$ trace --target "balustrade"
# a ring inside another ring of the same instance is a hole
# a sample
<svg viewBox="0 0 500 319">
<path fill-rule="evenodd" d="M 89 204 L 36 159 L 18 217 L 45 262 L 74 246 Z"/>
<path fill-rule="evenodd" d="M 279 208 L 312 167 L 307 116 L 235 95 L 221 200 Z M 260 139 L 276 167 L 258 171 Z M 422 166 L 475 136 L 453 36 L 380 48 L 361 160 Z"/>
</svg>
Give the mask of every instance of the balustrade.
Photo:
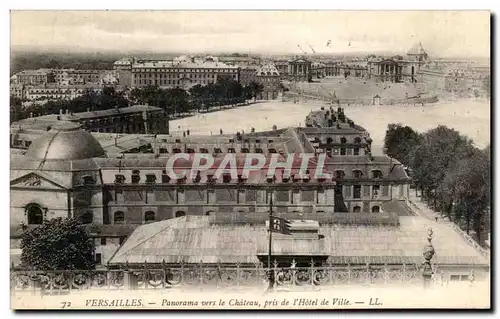
<svg viewBox="0 0 500 319">
<path fill-rule="evenodd" d="M 186 264 L 168 265 L 164 263 L 152 265 L 145 263 L 139 268 L 133 268 L 127 265 L 120 269 L 83 271 L 77 270 L 47 271 L 11 271 L 11 291 L 31 291 L 46 294 L 57 294 L 74 290 L 87 290 L 91 289 L 116 290 L 167 289 L 211 288 L 222 289 L 227 288 L 264 287 L 268 286 L 269 270 L 260 263 L 252 265 L 241 265 L 227 266 L 201 263 L 195 264 Z M 298 267 L 294 259 L 289 267 L 279 267 L 276 260 L 272 266 L 271 270 L 274 276 L 274 288 L 280 290 L 286 290 L 301 286 L 305 287 L 355 285 L 361 285 L 365 286 L 378 285 L 384 286 L 423 285 L 423 279 L 420 265 L 411 264 L 405 265 L 346 265 L 342 266 L 333 264 L 318 266 L 311 259 L 310 266 Z"/>
</svg>

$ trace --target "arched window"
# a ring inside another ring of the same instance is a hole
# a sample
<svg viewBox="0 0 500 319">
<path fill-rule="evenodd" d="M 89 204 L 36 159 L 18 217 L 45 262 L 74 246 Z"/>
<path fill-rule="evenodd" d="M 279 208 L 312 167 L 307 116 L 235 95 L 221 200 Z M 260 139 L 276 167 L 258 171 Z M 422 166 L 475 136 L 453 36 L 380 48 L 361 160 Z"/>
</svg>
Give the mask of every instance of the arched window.
<svg viewBox="0 0 500 319">
<path fill-rule="evenodd" d="M 93 221 L 93 213 L 90 211 L 88 211 L 86 212 L 80 216 L 80 218 L 83 224 L 91 224 Z"/>
<path fill-rule="evenodd" d="M 371 210 L 372 210 L 372 213 L 379 213 L 380 211 L 380 207 L 378 206 L 373 206 Z"/>
<path fill-rule="evenodd" d="M 42 209 L 39 205 L 35 204 L 31 204 L 27 207 L 28 223 L 29 224 L 39 225 L 43 223 L 43 218 L 44 218 Z"/>
<path fill-rule="evenodd" d="M 359 170 L 355 169 L 354 171 L 353 169 L 353 177 L 357 179 L 362 178 L 363 174 L 361 170 Z"/>
<path fill-rule="evenodd" d="M 360 137 L 356 137 L 354 140 L 355 145 L 356 144 L 360 144 L 361 142 L 361 138 Z"/>
<path fill-rule="evenodd" d="M 361 207 L 359 206 L 354 206 L 353 208 L 353 212 L 356 213 L 362 212 L 361 211 Z"/>
<path fill-rule="evenodd" d="M 118 211 L 114 213 L 114 224 L 124 224 L 124 212 Z"/>
<path fill-rule="evenodd" d="M 347 143 L 347 139 L 345 137 L 341 137 L 340 142 L 341 140 L 342 145 L 343 144 Z"/>
<path fill-rule="evenodd" d="M 145 222 L 146 223 L 154 222 L 155 220 L 155 212 L 151 211 L 147 211 L 144 216 Z"/>
<path fill-rule="evenodd" d="M 175 214 L 175 217 L 181 217 L 186 215 L 185 212 L 181 211 L 177 211 Z"/>
<path fill-rule="evenodd" d="M 326 140 L 327 145 L 328 144 L 332 144 L 333 143 L 333 139 L 330 137 L 329 136 Z"/>
</svg>

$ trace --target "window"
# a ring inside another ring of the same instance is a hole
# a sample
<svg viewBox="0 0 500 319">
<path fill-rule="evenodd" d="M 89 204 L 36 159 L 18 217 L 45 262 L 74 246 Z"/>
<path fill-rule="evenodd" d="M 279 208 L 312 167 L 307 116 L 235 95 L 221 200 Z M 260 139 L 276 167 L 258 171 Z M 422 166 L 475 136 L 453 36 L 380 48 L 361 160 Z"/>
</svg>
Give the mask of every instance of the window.
<svg viewBox="0 0 500 319">
<path fill-rule="evenodd" d="M 357 144 L 361 144 L 361 138 L 360 137 L 356 137 L 354 140 L 354 143 Z"/>
<path fill-rule="evenodd" d="M 231 175 L 228 173 L 224 173 L 223 176 L 223 182 L 226 183 L 230 183 L 231 181 Z"/>
<path fill-rule="evenodd" d="M 371 210 L 372 210 L 372 213 L 379 213 L 380 211 L 380 207 L 378 206 L 373 206 Z"/>
<path fill-rule="evenodd" d="M 277 153 L 275 149 L 273 148 L 269 148 L 268 151 L 268 153 Z"/>
<path fill-rule="evenodd" d="M 233 148 L 228 148 L 228 153 L 235 153 L 235 149 Z"/>
<path fill-rule="evenodd" d="M 115 175 L 115 184 L 123 184 L 125 181 L 125 176 L 120 174 L 116 174 L 118 175 Z"/>
<path fill-rule="evenodd" d="M 139 183 L 140 179 L 140 171 L 138 170 L 133 170 L 132 173 L 131 179 L 133 184 L 135 184 Z"/>
<path fill-rule="evenodd" d="M 200 153 L 208 153 L 208 149 L 204 148 L 200 148 Z"/>
<path fill-rule="evenodd" d="M 342 144 L 345 144 L 347 141 L 348 140 L 344 137 L 340 137 L 342 138 L 340 140 Z"/>
<path fill-rule="evenodd" d="M 214 153 L 218 154 L 223 152 L 222 151 L 220 148 L 215 148 L 214 151 Z"/>
<path fill-rule="evenodd" d="M 373 185 L 372 190 L 372 195 L 374 199 L 377 198 L 378 198 L 380 191 L 380 185 Z"/>
<path fill-rule="evenodd" d="M 146 183 L 149 184 L 154 184 L 156 180 L 156 175 L 154 174 L 146 174 Z"/>
<path fill-rule="evenodd" d="M 114 213 L 114 224 L 124 224 L 124 213 L 120 211 L 118 211 Z"/>
<path fill-rule="evenodd" d="M 99 265 L 100 264 L 102 263 L 102 254 L 100 253 L 96 253 L 95 256 L 95 263 Z"/>
<path fill-rule="evenodd" d="M 346 148 L 341 148 L 340 151 L 340 155 L 346 155 Z"/>
<path fill-rule="evenodd" d="M 249 149 L 247 148 L 241 148 L 241 153 L 249 153 Z"/>
<path fill-rule="evenodd" d="M 106 245 L 106 237 L 101 237 L 100 240 L 101 245 Z"/>
<path fill-rule="evenodd" d="M 330 137 L 329 136 L 326 140 L 327 145 L 328 144 L 332 144 L 333 143 L 333 139 Z"/>
<path fill-rule="evenodd" d="M 360 152 L 360 149 L 358 148 L 354 148 L 353 151 L 353 155 L 358 156 L 359 156 Z"/>
<path fill-rule="evenodd" d="M 91 224 L 93 221 L 93 213 L 89 211 L 87 212 L 86 212 L 80 216 L 80 219 L 83 224 Z"/>
<path fill-rule="evenodd" d="M 354 185 L 353 188 L 353 198 L 361 198 L 361 185 Z"/>
<path fill-rule="evenodd" d="M 353 212 L 356 213 L 362 212 L 361 211 L 361 207 L 359 206 L 354 206 L 353 208 Z"/>
<path fill-rule="evenodd" d="M 175 214 L 175 217 L 181 217 L 186 215 L 185 212 L 181 211 L 177 211 Z"/>
<path fill-rule="evenodd" d="M 153 221 L 155 221 L 155 212 L 151 211 L 147 211 L 145 214 L 144 220 L 145 218 L 145 223 L 155 222 Z"/>
<path fill-rule="evenodd" d="M 344 178 L 345 174 L 344 171 L 340 170 L 336 170 L 335 173 L 335 177 L 336 179 L 340 179 Z"/>
<path fill-rule="evenodd" d="M 363 178 L 362 177 L 363 174 L 361 170 L 353 170 L 353 177 L 357 179 Z"/>
<path fill-rule="evenodd" d="M 255 148 L 255 153 L 263 153 L 263 150 L 260 148 Z"/>
<path fill-rule="evenodd" d="M 172 152 L 175 153 L 181 153 L 182 152 L 180 148 L 173 148 Z"/>
<path fill-rule="evenodd" d="M 28 219 L 28 224 L 41 225 L 43 222 L 43 217 L 44 219 L 42 208 L 38 205 L 34 204 L 30 204 L 27 209 Z"/>
<path fill-rule="evenodd" d="M 381 176 L 383 176 L 381 171 L 379 170 L 373 170 L 372 173 L 372 178 L 376 179 L 381 178 L 383 177 Z"/>
</svg>

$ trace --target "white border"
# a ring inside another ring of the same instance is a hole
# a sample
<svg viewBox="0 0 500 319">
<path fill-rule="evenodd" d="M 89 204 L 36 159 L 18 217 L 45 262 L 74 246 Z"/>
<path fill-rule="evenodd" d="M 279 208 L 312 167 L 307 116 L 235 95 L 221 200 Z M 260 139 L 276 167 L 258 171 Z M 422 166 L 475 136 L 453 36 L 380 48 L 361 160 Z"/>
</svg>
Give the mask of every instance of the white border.
<svg viewBox="0 0 500 319">
<path fill-rule="evenodd" d="M 1 128 L 5 130 L 3 135 L 1 147 L 6 155 L 8 147 L 7 131 L 9 127 L 8 116 L 9 91 L 8 86 L 9 54 L 9 9 L 37 9 L 41 10 L 60 9 L 123 9 L 127 10 L 142 9 L 208 9 L 212 10 L 221 9 L 304 9 L 315 10 L 319 9 L 384 10 L 404 9 L 408 10 L 463 10 L 467 9 L 482 10 L 486 9 L 500 12 L 498 1 L 477 0 L 471 1 L 444 1 L 440 2 L 428 0 L 410 1 L 387 1 L 351 0 L 343 2 L 333 2 L 321 0 L 291 1 L 273 3 L 267 0 L 256 0 L 249 2 L 224 1 L 218 0 L 203 1 L 183 0 L 176 3 L 144 0 L 140 1 L 120 2 L 116 4 L 106 4 L 101 1 L 89 0 L 83 2 L 53 1 L 32 1 L 2 1 L 0 5 L 1 9 L 0 14 L 2 53 L 2 69 L 4 76 L 0 78 L 1 96 L 5 104 L 3 109 L 6 115 L 1 118 Z M 2 164 L 2 174 L 1 193 L 3 208 L 3 221 L 2 225 L 4 237 L 2 244 L 2 256 L 9 256 L 7 238 L 9 231 L 9 190 L 7 182 L 9 174 L 9 158 L 5 155 L 0 157 Z M 8 317 L 14 316 L 13 312 L 9 311 L 10 301 L 9 285 L 7 275 L 9 264 L 6 257 L 0 265 L 2 269 L 1 281 L 2 297 L 2 309 Z M 159 315 L 176 316 L 181 315 L 178 313 L 159 314 Z M 234 313 L 230 316 L 250 315 L 254 314 Z M 495 229 L 499 229 L 498 224 L 499 216 L 496 220 Z M 31 318 L 39 315 L 39 314 L 24 315 Z M 107 314 L 100 314 L 92 313 L 92 316 L 102 316 Z M 267 313 L 268 316 L 275 316 L 279 313 Z M 120 316 L 128 316 L 131 314 L 119 313 Z M 359 314 L 353 313 L 348 316 L 359 316 Z M 498 41 L 498 34 L 495 34 L 495 40 Z M 302 313 L 299 315 L 309 315 L 309 313 Z M 222 312 L 211 315 L 222 315 Z M 495 200 L 498 194 L 495 190 Z M 88 313 L 82 316 L 90 317 Z M 11 7 L 7 7 L 10 3 Z"/>
</svg>

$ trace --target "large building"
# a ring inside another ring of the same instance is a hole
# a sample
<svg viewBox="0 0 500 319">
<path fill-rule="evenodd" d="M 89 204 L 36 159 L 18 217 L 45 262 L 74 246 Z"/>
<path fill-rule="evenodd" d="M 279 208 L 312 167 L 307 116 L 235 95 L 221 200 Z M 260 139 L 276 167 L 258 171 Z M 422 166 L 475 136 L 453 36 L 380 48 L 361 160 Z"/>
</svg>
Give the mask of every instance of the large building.
<svg viewBox="0 0 500 319">
<path fill-rule="evenodd" d="M 53 70 L 47 69 L 40 69 L 36 70 L 25 70 L 18 73 L 13 78 L 14 84 L 33 85 L 42 85 L 50 83 L 54 83 L 56 80 Z"/>
<path fill-rule="evenodd" d="M 206 85 L 215 83 L 220 79 L 230 79 L 236 81 L 240 81 L 240 69 L 239 67 L 215 61 L 205 60 L 198 60 L 194 58 L 185 57 L 170 61 L 157 61 L 138 63 L 134 63 L 131 68 L 132 74 L 132 86 L 139 88 L 149 86 L 172 87 L 179 87 L 187 89 L 195 85 Z"/>
<path fill-rule="evenodd" d="M 259 99 L 270 100 L 277 99 L 282 90 L 281 85 L 281 77 L 277 69 L 272 63 L 261 65 L 255 72 L 256 82 L 263 85 L 263 92 L 256 98 Z"/>
<path fill-rule="evenodd" d="M 310 82 L 312 79 L 312 62 L 304 58 L 299 57 L 294 59 L 288 60 L 281 60 L 273 61 L 280 75 L 282 80 L 291 81 L 306 82 Z"/>
<path fill-rule="evenodd" d="M 86 130 L 90 132 L 102 133 L 131 134 L 168 134 L 169 130 L 168 115 L 160 108 L 144 105 L 137 105 L 135 106 L 105 110 L 76 113 L 71 114 L 66 111 L 65 114 L 62 109 L 59 115 L 48 115 L 20 120 L 11 124 L 10 133 L 11 148 L 27 148 L 35 140 L 61 122 L 67 121 L 79 124 Z"/>
<path fill-rule="evenodd" d="M 410 83 L 418 82 L 418 73 L 428 59 L 428 55 L 421 43 L 417 43 L 407 53 L 406 60 L 403 56 L 398 56 L 390 58 L 378 58 L 370 59 L 367 66 L 369 77 L 382 82 L 412 82 Z"/>
<path fill-rule="evenodd" d="M 307 266 L 311 259 L 318 264 L 363 265 L 367 263 L 399 265 L 421 261 L 421 250 L 425 242 L 426 230 L 432 222 L 416 215 L 408 203 L 410 180 L 400 162 L 385 156 L 371 156 L 369 135 L 344 116 L 343 111 L 323 110 L 309 115 L 306 128 L 293 128 L 246 134 L 210 136 L 149 136 L 151 154 L 121 154 L 110 145 L 103 147 L 94 136 L 83 130 L 75 122 L 59 121 L 32 143 L 24 155 L 17 153 L 11 154 L 11 252 L 14 263 L 19 260 L 19 239 L 24 230 L 40 225 L 45 218 L 78 217 L 88 225 L 90 234 L 95 239 L 97 263 L 111 266 L 143 267 L 145 262 L 152 265 L 185 263 L 238 264 L 243 266 L 265 261 L 265 233 L 271 201 L 275 213 L 282 217 L 294 220 L 291 237 L 276 236 L 273 256 L 281 263 L 290 263 L 293 258 L 302 266 Z M 468 274 L 471 266 L 480 271 L 488 268 L 487 260 L 448 224 L 432 224 L 436 231 L 437 263 L 446 269 L 449 276 Z M 216 161 L 211 169 L 177 180 L 171 178 L 166 169 L 171 155 L 187 152 L 188 159 L 177 160 L 176 169 L 190 169 L 193 165 L 192 153 L 210 153 Z M 290 175 L 278 170 L 273 176 L 266 173 L 272 155 L 283 159 L 289 154 L 294 155 Z M 224 174 L 217 178 L 215 171 L 225 154 L 235 154 L 238 175 Z M 267 161 L 264 167 L 245 176 L 241 172 L 250 153 L 261 153 Z M 322 152 L 327 152 L 323 169 L 331 174 L 331 178 L 313 178 Z M 306 174 L 297 174 L 302 165 L 301 155 L 308 154 Z M 343 148 L 360 149 L 359 153 L 342 151 Z"/>
<path fill-rule="evenodd" d="M 39 100 L 69 100 L 74 99 L 83 95 L 89 92 L 94 92 L 98 93 L 102 92 L 102 85 L 95 84 L 67 85 L 50 84 L 46 84 L 42 86 L 29 86 L 24 89 L 24 94 L 23 98 L 30 101 Z"/>
</svg>

